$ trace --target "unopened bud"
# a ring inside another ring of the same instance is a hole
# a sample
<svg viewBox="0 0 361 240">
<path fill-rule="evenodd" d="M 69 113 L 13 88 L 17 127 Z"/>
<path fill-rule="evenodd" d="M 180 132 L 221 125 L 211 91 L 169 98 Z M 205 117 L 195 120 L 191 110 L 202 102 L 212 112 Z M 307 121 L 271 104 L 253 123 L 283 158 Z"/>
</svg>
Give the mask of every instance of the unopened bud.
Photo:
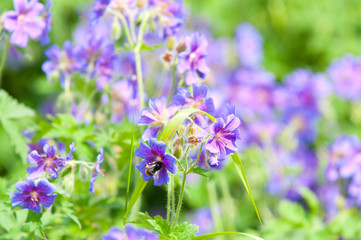
<svg viewBox="0 0 361 240">
<path fill-rule="evenodd" d="M 165 53 L 163 56 L 163 60 L 167 63 L 171 63 L 173 57 L 172 54 L 168 53 Z"/>
<path fill-rule="evenodd" d="M 64 177 L 62 182 L 61 183 L 61 188 L 65 196 L 70 197 L 74 189 L 74 173 L 72 172 L 73 173 L 69 174 L 65 177 Z"/>
<path fill-rule="evenodd" d="M 186 46 L 185 43 L 181 42 L 183 43 L 178 44 L 178 46 L 176 48 L 177 52 L 180 53 L 186 50 Z"/>
<path fill-rule="evenodd" d="M 174 48 L 175 42 L 175 38 L 172 36 L 170 36 L 167 40 L 166 45 L 169 50 L 172 50 Z"/>
<path fill-rule="evenodd" d="M 194 136 L 190 136 L 188 139 L 188 143 L 194 146 L 198 145 L 201 141 L 196 137 Z"/>
<path fill-rule="evenodd" d="M 117 40 L 121 37 L 122 27 L 118 19 L 116 18 L 114 18 L 112 25 L 112 36 L 113 40 Z"/>
<path fill-rule="evenodd" d="M 81 164 L 79 168 L 79 174 L 81 181 L 86 182 L 87 182 L 88 178 L 88 172 L 89 172 L 87 167 L 85 165 Z"/>
<path fill-rule="evenodd" d="M 174 151 L 173 155 L 178 159 L 180 159 L 182 155 L 182 148 L 181 147 L 177 147 Z"/>
</svg>

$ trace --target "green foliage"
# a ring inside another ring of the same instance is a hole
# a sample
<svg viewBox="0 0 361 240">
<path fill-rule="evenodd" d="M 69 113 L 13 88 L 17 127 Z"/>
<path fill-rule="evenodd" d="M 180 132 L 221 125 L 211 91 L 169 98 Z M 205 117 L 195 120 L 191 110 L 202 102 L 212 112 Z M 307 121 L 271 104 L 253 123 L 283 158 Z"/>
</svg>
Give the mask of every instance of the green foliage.
<svg viewBox="0 0 361 240">
<path fill-rule="evenodd" d="M 11 97 L 6 91 L 0 89 L 0 122 L 1 126 L 8 135 L 14 147 L 16 152 L 21 158 L 24 164 L 26 161 L 26 157 L 28 149 L 27 144 L 25 137 L 21 133 L 23 129 L 27 124 L 31 118 L 35 116 L 35 112 L 31 109 L 20 103 L 16 100 Z"/>
</svg>

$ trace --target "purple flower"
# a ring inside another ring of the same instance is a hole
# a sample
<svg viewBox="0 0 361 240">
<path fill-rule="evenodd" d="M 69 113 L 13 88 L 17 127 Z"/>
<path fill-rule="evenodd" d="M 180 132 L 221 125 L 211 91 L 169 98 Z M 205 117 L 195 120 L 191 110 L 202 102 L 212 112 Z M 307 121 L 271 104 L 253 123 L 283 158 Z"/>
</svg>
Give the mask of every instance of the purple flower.
<svg viewBox="0 0 361 240">
<path fill-rule="evenodd" d="M 48 34 L 51 30 L 52 18 L 52 14 L 50 10 L 50 9 L 52 5 L 52 0 L 48 0 L 46 3 L 46 7 L 43 15 L 44 17 L 45 27 L 43 31 L 40 39 L 41 45 L 46 45 L 50 43 L 50 40 Z"/>
<path fill-rule="evenodd" d="M 63 46 L 64 50 L 62 50 L 56 45 L 52 45 L 49 49 L 45 51 L 45 55 L 50 59 L 42 64 L 42 69 L 45 74 L 46 73 L 48 79 L 60 77 L 61 84 L 63 84 L 65 79 L 67 78 L 75 71 L 81 70 L 83 66 L 82 60 L 77 57 L 75 50 L 72 45 L 71 41 L 67 40 L 69 41 L 65 41 Z"/>
<path fill-rule="evenodd" d="M 102 235 L 102 240 L 137 240 L 141 239 L 146 240 L 156 240 L 159 238 L 157 234 L 152 232 L 147 231 L 142 229 L 136 229 L 130 225 L 127 225 L 124 232 L 118 228 L 116 227 L 111 227 L 107 234 L 106 235 Z"/>
<path fill-rule="evenodd" d="M 95 65 L 95 71 L 98 77 L 97 78 L 97 88 L 99 91 L 103 89 L 106 85 L 107 83 L 112 81 L 113 79 L 113 75 L 115 67 L 115 63 L 117 60 L 117 56 L 114 51 L 114 45 L 112 44 L 108 44 L 110 45 L 105 46 L 100 54 L 97 59 Z"/>
<path fill-rule="evenodd" d="M 13 44 L 23 48 L 28 44 L 29 37 L 34 40 L 40 37 L 44 30 L 46 26 L 44 20 L 40 16 L 44 8 L 43 4 L 39 3 L 38 0 L 31 0 L 29 3 L 28 0 L 14 0 L 14 5 L 15 11 L 9 11 L 5 14 L 4 21 L 4 27 L 7 31 L 12 32 L 10 39 L 10 42 Z"/>
<path fill-rule="evenodd" d="M 235 36 L 237 47 L 237 51 L 238 57 L 242 65 L 246 67 L 259 67 L 263 58 L 263 39 L 261 34 L 249 23 L 242 23 L 237 27 Z"/>
<path fill-rule="evenodd" d="M 331 79 L 334 84 L 334 88 L 337 95 L 341 98 L 352 101 L 358 101 L 361 97 L 361 58 L 350 55 L 347 55 L 343 57 L 332 62 L 327 71 Z"/>
<path fill-rule="evenodd" d="M 92 176 L 90 182 L 90 187 L 89 191 L 93 193 L 94 193 L 94 185 L 95 181 L 100 173 L 102 173 L 102 170 L 100 168 L 101 165 L 104 160 L 104 152 L 102 148 L 100 148 L 100 153 L 97 155 L 97 159 L 96 164 L 92 173 Z"/>
<path fill-rule="evenodd" d="M 95 1 L 92 6 L 93 9 L 92 10 L 89 15 L 90 23 L 92 24 L 96 22 L 100 17 L 102 17 L 105 12 L 107 7 L 109 4 L 111 0 L 95 0 Z"/>
<path fill-rule="evenodd" d="M 155 20 L 160 26 L 160 30 L 162 30 L 163 39 L 173 35 L 177 32 L 184 21 L 184 14 L 182 10 L 183 5 L 183 1 L 181 0 L 150 0 L 148 5 L 152 8 L 156 8 L 158 13 L 159 14 L 156 14 Z"/>
<path fill-rule="evenodd" d="M 203 79 L 209 71 L 208 67 L 205 60 L 206 54 L 207 42 L 205 38 L 201 35 L 197 33 L 193 33 L 192 35 L 185 38 L 185 42 L 186 50 L 178 55 L 178 63 L 177 68 L 178 72 L 182 74 L 188 71 L 186 75 L 185 81 L 187 85 L 198 83 L 199 77 Z"/>
<path fill-rule="evenodd" d="M 12 205 L 13 207 L 21 205 L 21 209 L 30 209 L 37 213 L 41 213 L 41 208 L 40 204 L 45 207 L 49 207 L 53 204 L 56 194 L 52 194 L 56 189 L 55 185 L 51 183 L 46 179 L 41 179 L 36 185 L 33 179 L 26 178 L 25 181 L 20 181 L 16 183 L 15 187 L 20 192 L 15 192 L 10 195 L 10 199 L 12 199 Z"/>
<path fill-rule="evenodd" d="M 65 167 L 65 162 L 73 158 L 72 154 L 76 149 L 73 142 L 70 146 L 70 152 L 65 158 L 57 157 L 56 155 L 57 149 L 54 145 L 52 146 L 45 144 L 43 148 L 44 154 L 40 155 L 36 150 L 32 150 L 27 157 L 27 162 L 30 164 L 34 164 L 37 166 L 31 166 L 26 169 L 32 179 L 38 178 L 44 173 L 50 173 L 50 177 L 57 178 L 58 176 L 58 172 Z"/>
<path fill-rule="evenodd" d="M 196 211 L 192 220 L 192 224 L 198 225 L 199 227 L 198 231 L 196 235 L 200 235 L 204 234 L 211 233 L 214 228 L 214 223 L 213 221 L 211 212 L 209 208 L 203 208 L 196 210 Z"/>
<path fill-rule="evenodd" d="M 223 160 L 227 157 L 225 156 L 231 154 L 238 150 L 236 146 L 234 146 L 237 136 L 236 132 L 241 123 L 240 119 L 232 114 L 228 115 L 226 124 L 222 118 L 217 118 L 214 123 L 210 127 L 212 136 L 207 142 L 205 146 L 207 150 L 208 150 L 212 153 L 210 159 L 210 163 L 217 161 L 213 158 L 217 157 L 217 160 Z"/>
<path fill-rule="evenodd" d="M 168 171 L 175 174 L 177 170 L 176 164 L 176 159 L 172 155 L 165 153 L 167 148 L 165 143 L 158 141 L 154 138 L 149 139 L 149 146 L 142 142 L 141 142 L 139 147 L 135 151 L 135 155 L 144 160 L 137 164 L 137 168 L 143 175 L 143 180 L 148 181 L 154 178 L 154 186 L 160 186 L 163 184 L 168 184 L 169 178 Z"/>
<path fill-rule="evenodd" d="M 167 124 L 169 119 L 175 114 L 178 108 L 174 105 L 170 105 L 168 108 L 166 107 L 167 103 L 167 97 L 163 96 L 159 98 L 154 98 L 154 97 L 149 99 L 149 109 L 144 109 L 141 114 L 141 118 L 138 125 L 151 125 L 142 133 L 142 139 L 145 141 L 151 138 L 156 137 L 159 130 Z"/>
<path fill-rule="evenodd" d="M 189 107 L 199 109 L 212 115 L 214 115 L 215 111 L 214 103 L 213 102 L 212 98 L 206 98 L 207 96 L 207 92 L 208 90 L 206 86 L 200 86 L 192 85 L 193 94 L 191 94 L 187 88 L 179 88 L 177 93 L 173 98 L 173 102 L 175 105 L 182 106 L 186 108 Z"/>
</svg>

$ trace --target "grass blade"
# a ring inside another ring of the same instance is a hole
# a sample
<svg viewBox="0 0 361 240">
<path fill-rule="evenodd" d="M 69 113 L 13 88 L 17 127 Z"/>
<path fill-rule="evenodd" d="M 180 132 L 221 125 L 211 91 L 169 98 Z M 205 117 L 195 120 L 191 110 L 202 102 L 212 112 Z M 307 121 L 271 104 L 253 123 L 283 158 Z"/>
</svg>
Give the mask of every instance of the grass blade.
<svg viewBox="0 0 361 240">
<path fill-rule="evenodd" d="M 253 239 L 258 240 L 265 240 L 262 238 L 258 237 L 251 234 L 239 232 L 219 232 L 217 233 L 213 233 L 201 235 L 197 236 L 192 238 L 192 240 L 200 240 L 207 239 L 219 236 L 232 235 L 239 235 L 246 236 Z"/>
</svg>

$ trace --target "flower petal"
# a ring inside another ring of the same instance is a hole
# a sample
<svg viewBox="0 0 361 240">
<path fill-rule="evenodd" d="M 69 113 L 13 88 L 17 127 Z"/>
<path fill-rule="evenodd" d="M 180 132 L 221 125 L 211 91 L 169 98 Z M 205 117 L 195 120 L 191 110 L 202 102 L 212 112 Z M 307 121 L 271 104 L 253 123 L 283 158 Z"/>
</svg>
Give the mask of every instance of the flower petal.
<svg viewBox="0 0 361 240">
<path fill-rule="evenodd" d="M 43 173 L 45 172 L 45 165 L 43 164 L 40 165 L 27 167 L 26 170 L 30 175 L 31 178 L 34 179 L 39 178 L 42 174 Z"/>
<path fill-rule="evenodd" d="M 162 158 L 164 156 L 167 147 L 165 143 L 161 141 L 157 141 L 157 139 L 155 138 L 151 138 L 149 141 L 149 146 L 152 151 L 153 152 L 157 154 L 158 156 Z"/>
<path fill-rule="evenodd" d="M 25 200 L 23 205 L 22 205 L 21 209 L 30 209 L 37 213 L 40 213 L 41 211 L 41 207 L 39 203 L 39 202 L 34 201 L 30 198 L 26 200 Z"/>
<path fill-rule="evenodd" d="M 32 192 L 35 187 L 35 183 L 34 180 L 28 178 L 24 181 L 20 181 L 16 183 L 15 188 L 20 192 Z"/>
<path fill-rule="evenodd" d="M 169 181 L 169 176 L 167 171 L 166 170 L 164 171 L 161 170 L 157 172 L 156 173 L 153 177 L 154 177 L 154 185 L 157 186 L 163 186 L 161 185 L 165 184 L 167 185 Z"/>
<path fill-rule="evenodd" d="M 56 194 L 50 195 L 43 195 L 39 194 L 38 196 L 40 204 L 47 208 L 51 206 L 52 205 L 54 201 L 56 196 L 57 196 Z"/>
<path fill-rule="evenodd" d="M 16 45 L 22 48 L 25 48 L 27 45 L 29 39 L 28 36 L 25 31 L 21 29 L 17 29 L 17 30 L 13 32 L 10 38 L 10 42 L 14 45 Z"/>
<path fill-rule="evenodd" d="M 165 154 L 163 159 L 162 160 L 165 165 L 166 169 L 170 172 L 174 174 L 177 172 L 176 161 L 176 160 L 173 156 L 169 154 Z"/>
<path fill-rule="evenodd" d="M 155 160 L 154 154 L 148 145 L 147 145 L 143 142 L 141 142 L 139 146 L 135 151 L 135 155 L 138 157 L 149 161 L 150 159 L 151 161 Z"/>
<path fill-rule="evenodd" d="M 40 156 L 36 150 L 34 150 L 30 152 L 27 157 L 27 162 L 30 164 L 36 164 L 40 163 L 45 160 L 44 158 Z"/>
<path fill-rule="evenodd" d="M 37 192 L 40 193 L 46 194 L 50 194 L 54 192 L 55 192 L 56 188 L 56 186 L 48 181 L 47 179 L 42 179 L 38 182 L 37 187 Z"/>
</svg>

